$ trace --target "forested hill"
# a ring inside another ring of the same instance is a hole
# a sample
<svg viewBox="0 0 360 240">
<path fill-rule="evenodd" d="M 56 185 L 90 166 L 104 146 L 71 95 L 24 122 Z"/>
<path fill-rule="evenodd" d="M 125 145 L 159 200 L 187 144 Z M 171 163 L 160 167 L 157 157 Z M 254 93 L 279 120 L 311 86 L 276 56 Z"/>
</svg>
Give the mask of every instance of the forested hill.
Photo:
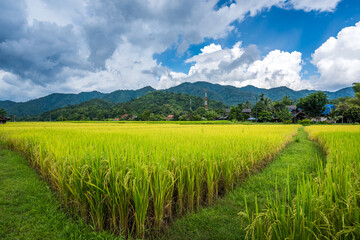
<svg viewBox="0 0 360 240">
<path fill-rule="evenodd" d="M 125 103 L 118 103 L 118 104 L 102 99 L 93 99 L 80 104 L 68 106 L 45 112 L 40 115 L 22 118 L 23 120 L 40 121 L 59 120 L 103 120 L 111 118 L 121 118 L 124 114 L 128 114 L 128 117 L 133 116 L 140 116 L 146 112 L 150 113 L 158 119 L 165 117 L 171 114 L 176 114 L 180 115 L 185 114 L 190 110 L 190 98 L 191 100 L 191 108 L 194 110 L 204 106 L 204 101 L 202 97 L 193 96 L 177 93 L 158 91 L 150 92 L 144 96 L 137 98 Z M 228 107 L 220 102 L 209 100 L 209 109 L 218 110 L 222 110 Z"/>
<path fill-rule="evenodd" d="M 17 103 L 10 101 L 0 101 L 0 108 L 4 108 L 8 113 L 9 116 L 15 115 L 20 116 L 37 115 L 50 110 L 58 108 L 81 103 L 97 98 L 106 100 L 115 103 L 120 103 L 129 101 L 145 95 L 150 92 L 156 91 L 151 86 L 136 90 L 118 90 L 111 93 L 101 93 L 96 91 L 92 92 L 85 92 L 77 94 L 53 94 L 26 102 L 21 103 Z M 274 101 L 282 99 L 284 96 L 288 96 L 292 99 L 297 100 L 315 91 L 313 90 L 307 90 L 295 91 L 286 87 L 281 87 L 269 89 L 257 88 L 253 86 L 248 86 L 239 88 L 232 86 L 227 86 L 205 82 L 196 82 L 194 83 L 184 83 L 179 85 L 162 91 L 172 92 L 204 97 L 204 89 L 207 88 L 208 92 L 208 98 L 212 100 L 221 101 L 225 104 L 232 106 L 242 102 L 248 101 L 254 103 L 259 95 L 262 94 Z M 330 100 L 340 97 L 354 97 L 354 90 L 350 87 L 333 92 L 325 92 Z"/>
<path fill-rule="evenodd" d="M 248 86 L 239 88 L 232 86 L 226 86 L 217 84 L 213 84 L 206 82 L 197 82 L 193 83 L 183 83 L 177 86 L 168 89 L 165 91 L 184 93 L 197 96 L 204 96 L 204 89 L 206 88 L 208 92 L 208 98 L 223 102 L 223 103 L 231 106 L 235 105 L 239 103 L 248 101 L 254 103 L 256 99 L 260 94 L 264 94 L 265 97 L 269 97 L 273 101 L 277 100 L 281 100 L 285 96 L 289 96 L 290 99 L 297 100 L 317 91 L 313 90 L 304 90 L 296 91 L 286 87 L 279 87 L 275 88 L 267 89 L 258 88 L 253 86 Z M 339 90 L 335 92 L 323 91 L 328 95 L 328 99 L 335 99 L 339 97 L 354 97 L 354 92 L 352 88 L 348 87 Z"/>
<path fill-rule="evenodd" d="M 146 87 L 141 89 L 135 90 L 118 90 L 108 94 L 103 93 L 95 91 L 91 92 L 84 92 L 77 94 L 51 94 L 47 96 L 25 102 L 18 103 L 10 101 L 0 101 L 0 108 L 4 108 L 8 113 L 9 116 L 15 115 L 20 116 L 37 115 L 47 111 L 63 107 L 70 105 L 74 105 L 82 103 L 88 101 L 92 99 L 104 99 L 114 103 L 126 102 L 138 97 L 143 96 L 147 93 L 156 90 L 150 87 Z"/>
</svg>

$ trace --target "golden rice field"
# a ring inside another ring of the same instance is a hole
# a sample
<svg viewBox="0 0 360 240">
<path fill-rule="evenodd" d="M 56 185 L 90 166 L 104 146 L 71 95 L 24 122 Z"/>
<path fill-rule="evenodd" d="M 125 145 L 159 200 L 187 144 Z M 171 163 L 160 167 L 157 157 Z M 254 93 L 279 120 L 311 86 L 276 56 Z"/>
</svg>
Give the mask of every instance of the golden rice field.
<svg viewBox="0 0 360 240">
<path fill-rule="evenodd" d="M 10 123 L 0 128 L 0 138 L 11 148 L 22 152 L 54 190 L 58 191 L 65 206 L 91 223 L 99 230 L 108 229 L 115 233 L 143 237 L 151 231 L 160 229 L 173 218 L 187 212 L 195 211 L 200 205 L 209 204 L 229 190 L 255 168 L 271 158 L 289 142 L 296 133 L 299 126 L 289 125 L 202 125 L 107 123 Z"/>
<path fill-rule="evenodd" d="M 300 176 L 297 188 L 297 192 L 294 197 L 286 196 L 269 199 L 266 211 L 259 213 L 248 228 L 248 236 L 255 239 L 360 239 L 360 126 L 356 125 L 339 126 L 333 125 L 326 125 L 324 126 L 313 126 L 305 127 L 305 131 L 309 133 L 310 138 L 320 143 L 327 155 L 325 163 L 321 161 L 318 162 L 318 169 L 315 176 Z"/>
</svg>

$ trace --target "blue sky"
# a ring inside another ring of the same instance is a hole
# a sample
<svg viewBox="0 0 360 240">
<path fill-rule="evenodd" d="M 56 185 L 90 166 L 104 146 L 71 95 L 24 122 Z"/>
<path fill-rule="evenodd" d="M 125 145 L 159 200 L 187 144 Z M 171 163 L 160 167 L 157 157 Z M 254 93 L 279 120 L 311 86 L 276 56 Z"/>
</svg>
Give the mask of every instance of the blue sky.
<svg viewBox="0 0 360 240">
<path fill-rule="evenodd" d="M 360 79 L 360 1 L 356 0 L 204 0 L 180 0 L 176 1 L 162 0 L 109 0 L 105 1 L 89 0 L 21 0 L 15 1 L 5 0 L 0 2 L 0 100 L 24 101 L 56 92 L 73 93 L 96 90 L 103 92 L 110 92 L 119 89 L 137 89 L 149 85 L 160 90 L 186 82 L 206 81 L 220 84 L 240 87 L 250 85 L 265 88 L 284 86 L 297 90 L 305 89 L 335 90 L 349 86 Z"/>
<path fill-rule="evenodd" d="M 237 41 L 242 41 L 244 46 L 252 44 L 257 45 L 263 55 L 274 49 L 280 49 L 284 51 L 298 51 L 302 53 L 305 63 L 304 70 L 310 72 L 304 76 L 318 74 L 316 68 L 310 62 L 311 54 L 325 42 L 329 37 L 334 36 L 343 28 L 354 25 L 360 21 L 360 1 L 356 0 L 345 0 L 338 3 L 334 12 L 324 12 L 314 11 L 306 12 L 302 10 L 284 9 L 277 7 L 273 7 L 253 17 L 249 16 L 242 21 L 236 21 L 232 24 L 236 28 L 227 37 L 215 40 L 213 39 L 206 39 L 203 43 L 191 46 L 185 55 L 179 55 L 175 48 L 169 49 L 160 54 L 154 55 L 158 62 L 162 62 L 166 66 L 176 71 L 188 72 L 192 64 L 183 62 L 189 57 L 200 53 L 201 48 L 212 43 L 220 44 L 224 47 L 232 47 Z M 220 5 L 235 1 L 219 1 Z"/>
</svg>

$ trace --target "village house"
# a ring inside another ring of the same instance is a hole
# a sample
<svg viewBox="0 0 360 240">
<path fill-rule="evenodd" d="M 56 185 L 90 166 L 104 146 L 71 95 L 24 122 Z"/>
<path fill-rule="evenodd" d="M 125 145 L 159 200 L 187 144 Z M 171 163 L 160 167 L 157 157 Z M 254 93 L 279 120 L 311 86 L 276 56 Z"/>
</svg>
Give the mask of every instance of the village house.
<svg viewBox="0 0 360 240">
<path fill-rule="evenodd" d="M 230 113 L 230 108 L 229 108 L 225 110 L 225 116 L 228 117 Z"/>
<path fill-rule="evenodd" d="M 173 120 L 174 116 L 175 115 L 169 115 L 165 118 L 166 120 L 167 121 Z"/>
<path fill-rule="evenodd" d="M 311 118 L 311 121 L 318 122 L 322 122 L 326 121 L 330 122 L 329 117 L 330 113 L 334 110 L 336 109 L 335 105 L 331 104 L 327 104 L 325 105 L 325 109 L 321 114 L 321 115 L 315 118 Z"/>
<path fill-rule="evenodd" d="M 296 105 L 289 105 L 287 106 L 286 106 L 289 110 L 292 115 L 293 119 L 294 124 L 295 123 L 300 120 L 300 121 L 304 119 L 308 118 L 308 116 L 298 108 L 297 107 Z"/>
<path fill-rule="evenodd" d="M 0 116 L 0 124 L 4 124 L 8 121 L 11 119 L 6 117 Z"/>
<path fill-rule="evenodd" d="M 250 116 L 252 112 L 252 110 L 250 109 L 244 109 L 243 108 L 242 113 L 248 114 Z"/>
<path fill-rule="evenodd" d="M 297 114 L 298 113 L 297 108 L 297 106 L 295 105 L 290 105 L 286 106 L 293 115 Z"/>
</svg>

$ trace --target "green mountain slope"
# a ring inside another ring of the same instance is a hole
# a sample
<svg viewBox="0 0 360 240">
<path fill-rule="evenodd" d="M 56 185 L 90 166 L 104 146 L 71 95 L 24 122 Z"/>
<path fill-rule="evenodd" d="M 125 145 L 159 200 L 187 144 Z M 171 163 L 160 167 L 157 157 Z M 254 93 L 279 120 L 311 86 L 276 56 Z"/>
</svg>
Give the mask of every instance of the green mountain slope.
<svg viewBox="0 0 360 240">
<path fill-rule="evenodd" d="M 150 92 L 155 92 L 153 88 L 148 86 L 137 90 L 119 90 L 106 94 L 95 91 L 91 92 L 85 92 L 77 94 L 53 94 L 26 102 L 20 103 L 9 101 L 0 101 L 0 108 L 5 108 L 9 116 L 15 115 L 18 116 L 22 116 L 37 115 L 50 110 L 81 103 L 97 98 L 106 100 L 115 103 L 120 103 L 127 102 L 145 95 Z M 265 89 L 249 86 L 239 88 L 232 86 L 227 86 L 205 82 L 197 82 L 193 83 L 184 83 L 179 85 L 162 91 L 167 92 L 179 93 L 197 96 L 204 98 L 204 89 L 208 89 L 208 96 L 209 100 L 221 101 L 225 104 L 231 106 L 239 103 L 248 101 L 254 103 L 259 95 L 263 93 L 264 95 L 272 100 L 280 100 L 286 95 L 295 100 L 306 96 L 311 93 L 317 91 L 311 90 L 307 90 L 295 91 L 286 87 L 280 87 L 269 89 Z M 329 99 L 334 99 L 339 97 L 354 96 L 353 88 L 349 87 L 333 92 L 324 91 L 327 93 Z"/>
<path fill-rule="evenodd" d="M 303 90 L 297 91 L 290 89 L 286 87 L 279 87 L 270 89 L 266 89 L 258 88 L 253 86 L 249 86 L 238 88 L 231 86 L 226 86 L 217 84 L 213 84 L 206 82 L 196 82 L 194 83 L 184 83 L 174 87 L 167 89 L 166 91 L 183 93 L 188 94 L 199 96 L 204 96 L 204 89 L 207 88 L 208 94 L 209 99 L 213 99 L 218 101 L 222 101 L 224 104 L 231 105 L 235 105 L 238 103 L 247 101 L 251 102 L 255 102 L 258 95 L 263 94 L 268 97 L 272 100 L 281 100 L 284 96 L 288 96 L 292 99 L 298 100 L 299 99 L 306 96 L 311 93 L 316 92 L 315 90 Z M 349 87 L 334 92 L 324 91 L 328 96 L 329 99 L 335 99 L 335 98 L 348 96 L 353 97 L 354 93 L 353 88 Z"/>
<path fill-rule="evenodd" d="M 7 111 L 9 116 L 15 115 L 20 117 L 22 116 L 37 115 L 42 113 L 48 111 L 59 108 L 69 105 L 73 105 L 88 101 L 96 98 L 100 98 L 116 103 L 127 102 L 134 98 L 145 95 L 147 92 L 154 91 L 154 89 L 150 87 L 146 87 L 138 90 L 120 90 L 107 94 L 101 93 L 96 91 L 90 92 L 84 92 L 77 94 L 51 94 L 45 97 L 40 98 L 21 103 L 17 103 L 10 101 L 0 101 L 0 108 L 5 108 Z"/>
<path fill-rule="evenodd" d="M 102 99 L 115 103 L 119 103 L 126 102 L 131 100 L 145 95 L 149 92 L 151 92 L 155 91 L 155 89 L 149 86 L 136 90 L 118 90 L 110 93 L 103 96 Z"/>
<path fill-rule="evenodd" d="M 218 101 L 222 101 L 223 103 L 231 106 L 237 104 L 241 102 L 247 102 L 245 101 L 255 102 L 257 94 L 250 92 L 244 91 L 240 88 L 237 88 L 233 86 L 225 86 L 217 84 L 213 84 L 206 82 L 196 82 L 194 83 L 184 83 L 166 90 L 164 91 L 179 93 L 188 94 L 197 96 L 204 97 L 204 90 L 206 87 L 208 94 L 208 98 Z"/>
<path fill-rule="evenodd" d="M 95 98 L 100 98 L 104 96 L 104 94 L 96 91 L 92 92 L 85 92 L 77 94 L 51 94 L 47 96 L 40 98 L 21 103 L 12 103 L 10 107 L 5 107 L 1 101 L 0 104 L 0 108 L 5 108 L 10 116 L 13 115 L 19 116 L 36 115 L 41 113 L 47 111 L 65 106 L 70 105 L 78 104 L 89 100 Z"/>
<path fill-rule="evenodd" d="M 198 96 L 193 96 L 186 94 L 177 93 L 161 91 L 155 91 L 137 99 L 134 99 L 128 102 L 121 104 L 121 107 L 125 109 L 127 113 L 129 112 L 134 114 L 138 114 L 148 110 L 153 113 L 165 116 L 176 112 L 179 113 L 183 113 L 186 111 L 190 110 L 190 98 L 191 100 L 191 109 L 195 110 L 200 107 L 204 107 L 204 99 Z M 209 109 L 217 110 L 220 109 L 225 109 L 227 106 L 218 101 L 208 100 Z"/>
<path fill-rule="evenodd" d="M 186 113 L 190 108 L 190 98 L 191 100 L 191 106 L 193 110 L 204 105 L 204 101 L 201 97 L 193 96 L 177 93 L 158 91 L 154 91 L 125 103 L 115 103 L 102 99 L 94 99 L 75 105 L 71 105 L 45 112 L 37 116 L 23 118 L 23 120 L 33 121 L 41 120 L 39 121 L 59 120 L 102 120 L 110 118 L 118 118 L 125 114 L 137 116 L 143 113 L 147 110 L 156 115 L 160 115 L 163 117 L 173 113 L 181 114 Z M 219 102 L 210 99 L 209 104 L 209 109 L 224 109 L 228 107 Z"/>
</svg>

